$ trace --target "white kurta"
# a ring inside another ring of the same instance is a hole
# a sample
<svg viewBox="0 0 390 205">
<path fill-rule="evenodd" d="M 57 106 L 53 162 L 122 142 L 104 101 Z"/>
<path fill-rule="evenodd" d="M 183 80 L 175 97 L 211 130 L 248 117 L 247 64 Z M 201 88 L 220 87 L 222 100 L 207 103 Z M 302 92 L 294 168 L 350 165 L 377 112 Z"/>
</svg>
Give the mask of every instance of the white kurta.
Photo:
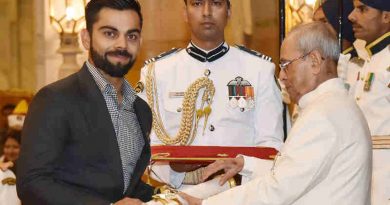
<svg viewBox="0 0 390 205">
<path fill-rule="evenodd" d="M 364 61 L 364 65 L 359 65 L 355 63 L 351 62 L 348 65 L 348 72 L 350 77 L 347 80 L 350 85 L 350 95 L 354 98 L 366 117 L 372 136 L 390 136 L 390 52 L 390 44 L 388 46 Z M 372 202 L 373 205 L 382 205 L 390 202 L 390 149 L 373 149 L 373 161 Z M 364 86 L 366 77 L 370 71 L 375 74 L 369 91 L 364 91 Z"/>
<path fill-rule="evenodd" d="M 167 131 L 171 136 L 175 136 L 178 131 L 181 120 L 181 110 L 183 97 L 170 97 L 169 93 L 185 92 L 189 85 L 199 78 L 204 77 L 205 70 L 208 69 L 212 72 L 209 77 L 213 82 L 216 90 L 211 107 L 212 111 L 207 123 L 206 129 L 203 136 L 204 117 L 199 121 L 199 125 L 196 137 L 192 145 L 236 146 L 261 146 L 272 147 L 279 149 L 283 142 L 283 134 L 282 105 L 281 95 L 274 78 L 275 67 L 273 63 L 234 47 L 230 47 L 230 49 L 223 57 L 211 62 L 201 62 L 190 56 L 184 49 L 178 52 L 165 57 L 155 62 L 155 73 L 157 88 L 159 109 L 162 120 Z M 248 81 L 254 88 L 255 108 L 248 110 L 248 109 L 243 112 L 238 108 L 232 108 L 229 104 L 229 100 L 228 83 L 239 76 Z M 177 186 L 181 184 L 184 174 L 177 174 L 173 172 L 167 175 L 165 171 L 165 174 L 161 173 L 159 177 L 169 181 Z M 163 144 L 157 137 L 153 131 L 151 134 L 151 145 L 159 145 Z M 141 72 L 141 81 L 145 82 L 147 67 L 144 67 Z M 141 98 L 147 100 L 145 91 L 139 94 Z M 199 106 L 199 100 L 203 96 L 199 95 L 197 106 Z"/>
<path fill-rule="evenodd" d="M 291 205 L 306 205 L 310 204 L 323 205 L 334 205 L 338 204 L 349 205 L 370 205 L 371 161 L 371 141 L 367 123 L 362 113 L 353 100 L 349 98 L 341 79 L 332 79 L 323 83 L 313 91 L 303 96 L 299 102 L 300 110 L 299 117 L 291 129 L 286 142 L 274 162 L 273 167 L 265 173 L 258 175 L 257 170 L 264 172 L 263 166 L 269 166 L 268 162 L 260 159 L 245 157 L 245 166 L 241 174 L 256 176 L 250 182 L 207 199 L 203 201 L 203 205 L 233 204 L 254 205 Z"/>
</svg>

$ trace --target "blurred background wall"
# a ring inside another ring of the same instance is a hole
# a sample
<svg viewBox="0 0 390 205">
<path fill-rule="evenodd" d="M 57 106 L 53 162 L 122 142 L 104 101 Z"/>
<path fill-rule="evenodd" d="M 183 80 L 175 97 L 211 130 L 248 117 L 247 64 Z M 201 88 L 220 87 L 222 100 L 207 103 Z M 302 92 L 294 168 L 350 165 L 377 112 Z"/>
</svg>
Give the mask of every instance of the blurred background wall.
<svg viewBox="0 0 390 205">
<path fill-rule="evenodd" d="M 57 52 L 60 46 L 60 36 L 51 24 L 49 18 L 49 0 L 0 0 L 0 90 L 19 90 L 35 92 L 44 86 L 59 79 L 59 68 L 63 61 L 62 55 Z M 183 19 L 184 0 L 139 0 L 142 6 L 144 18 L 143 43 L 141 51 L 133 68 L 126 77 L 127 77 L 133 85 L 139 80 L 139 73 L 144 61 L 174 47 L 185 48 L 189 40 L 189 34 L 186 24 Z M 232 0 L 232 17 L 226 30 L 226 40 L 231 44 L 241 44 L 272 57 L 278 63 L 279 43 L 279 1 L 273 0 Z M 78 66 L 75 71 L 80 67 L 87 57 L 87 54 L 80 44 L 83 53 L 77 55 Z M 289 0 L 299 2 L 304 2 L 304 0 Z M 55 1 L 72 1 L 70 0 L 51 0 Z"/>
</svg>

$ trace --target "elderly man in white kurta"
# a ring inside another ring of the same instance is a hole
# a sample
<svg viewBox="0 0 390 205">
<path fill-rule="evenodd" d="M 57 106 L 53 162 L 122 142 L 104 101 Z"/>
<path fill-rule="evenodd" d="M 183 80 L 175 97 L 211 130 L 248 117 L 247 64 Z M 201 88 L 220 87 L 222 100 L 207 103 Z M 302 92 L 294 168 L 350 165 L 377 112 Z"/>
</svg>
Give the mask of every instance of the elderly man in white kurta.
<svg viewBox="0 0 390 205">
<path fill-rule="evenodd" d="M 292 100 L 298 104 L 300 109 L 298 119 L 291 129 L 285 144 L 269 169 L 264 171 L 270 164 L 263 160 L 249 157 L 241 156 L 230 160 L 218 161 L 206 168 L 205 177 L 223 168 L 225 172 L 221 182 L 239 172 L 243 175 L 253 176 L 251 182 L 203 200 L 183 194 L 184 198 L 191 204 L 214 205 L 221 204 L 228 205 L 232 204 L 251 205 L 305 205 L 309 204 L 324 205 L 366 205 L 370 203 L 371 166 L 372 160 L 370 134 L 367 123 L 356 103 L 349 97 L 342 80 L 337 77 L 336 63 L 338 59 L 338 48 L 336 40 L 326 24 L 319 22 L 299 26 L 292 31 L 283 43 L 281 50 L 281 72 L 279 77 L 286 87 Z"/>
</svg>

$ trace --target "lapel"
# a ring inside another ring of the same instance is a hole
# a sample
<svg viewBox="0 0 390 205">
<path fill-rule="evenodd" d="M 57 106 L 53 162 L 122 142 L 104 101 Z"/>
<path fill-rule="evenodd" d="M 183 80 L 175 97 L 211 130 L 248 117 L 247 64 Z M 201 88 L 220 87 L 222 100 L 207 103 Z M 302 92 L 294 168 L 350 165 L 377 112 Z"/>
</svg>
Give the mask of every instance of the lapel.
<svg viewBox="0 0 390 205">
<path fill-rule="evenodd" d="M 139 160 L 138 161 L 133 173 L 132 179 L 127 190 L 126 191 L 126 195 L 128 196 L 132 196 L 136 190 L 135 189 L 147 166 L 149 164 L 151 152 L 150 147 L 150 140 L 149 136 L 152 126 L 152 114 L 150 109 L 148 105 L 145 101 L 138 97 L 137 97 L 134 103 L 134 107 L 137 117 L 139 123 L 142 131 L 145 144 L 143 149 Z"/>
<path fill-rule="evenodd" d="M 121 185 L 115 192 L 123 193 L 123 176 L 121 159 L 118 144 L 116 137 L 115 131 L 104 98 L 95 81 L 92 76 L 88 70 L 87 66 L 84 64 L 82 68 L 78 73 L 78 81 L 80 86 L 81 96 L 84 102 L 80 102 L 81 106 L 81 111 L 83 112 L 86 122 L 87 120 L 88 127 L 92 132 L 97 131 L 95 133 L 97 141 L 93 143 L 100 143 L 109 142 L 107 145 L 107 150 L 102 150 L 102 153 L 106 153 L 112 161 L 113 167 L 109 167 L 108 169 L 112 170 L 113 178 L 116 181 L 115 184 L 119 184 Z M 107 139 L 100 141 L 98 140 L 107 137 Z"/>
<path fill-rule="evenodd" d="M 114 179 L 116 179 L 116 184 L 122 185 L 114 192 L 119 193 L 123 193 L 123 177 L 122 166 L 119 148 L 114 128 L 103 96 L 92 76 L 89 72 L 87 66 L 84 64 L 82 68 L 78 73 L 78 79 L 80 87 L 81 95 L 84 100 L 81 104 L 81 109 L 84 113 L 85 119 L 88 123 L 89 129 L 94 129 L 99 128 L 98 133 L 99 137 L 109 137 L 110 144 L 107 146 L 111 149 L 106 150 L 107 155 L 111 157 L 113 165 L 110 169 L 113 170 Z M 142 132 L 145 144 L 140 157 L 134 170 L 132 179 L 126 192 L 128 196 L 136 190 L 134 190 L 150 160 L 150 140 L 149 136 L 152 126 L 152 113 L 147 103 L 139 97 L 137 97 L 134 103 L 134 107 Z"/>
<path fill-rule="evenodd" d="M 137 96 L 137 97 L 134 103 L 134 107 L 137 117 L 138 121 L 140 124 L 145 141 L 149 143 L 150 141 L 149 134 L 150 134 L 152 122 L 151 123 L 152 118 L 152 114 L 148 104 L 143 100 Z"/>
</svg>

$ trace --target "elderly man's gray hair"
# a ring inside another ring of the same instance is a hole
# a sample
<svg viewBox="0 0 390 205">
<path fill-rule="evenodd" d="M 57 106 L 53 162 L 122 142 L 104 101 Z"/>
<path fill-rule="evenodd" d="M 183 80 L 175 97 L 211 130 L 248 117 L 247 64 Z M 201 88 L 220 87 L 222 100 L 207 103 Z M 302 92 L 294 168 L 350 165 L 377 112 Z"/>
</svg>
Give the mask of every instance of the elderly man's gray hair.
<svg viewBox="0 0 390 205">
<path fill-rule="evenodd" d="M 327 58 L 333 60 L 337 63 L 340 53 L 340 51 L 336 35 L 330 28 L 329 26 L 322 22 L 312 22 L 305 24 L 299 25 L 293 28 L 290 32 L 288 37 L 292 37 L 295 39 L 296 45 L 299 51 L 305 54 L 314 50 L 319 51 L 322 55 L 322 57 Z"/>
</svg>

